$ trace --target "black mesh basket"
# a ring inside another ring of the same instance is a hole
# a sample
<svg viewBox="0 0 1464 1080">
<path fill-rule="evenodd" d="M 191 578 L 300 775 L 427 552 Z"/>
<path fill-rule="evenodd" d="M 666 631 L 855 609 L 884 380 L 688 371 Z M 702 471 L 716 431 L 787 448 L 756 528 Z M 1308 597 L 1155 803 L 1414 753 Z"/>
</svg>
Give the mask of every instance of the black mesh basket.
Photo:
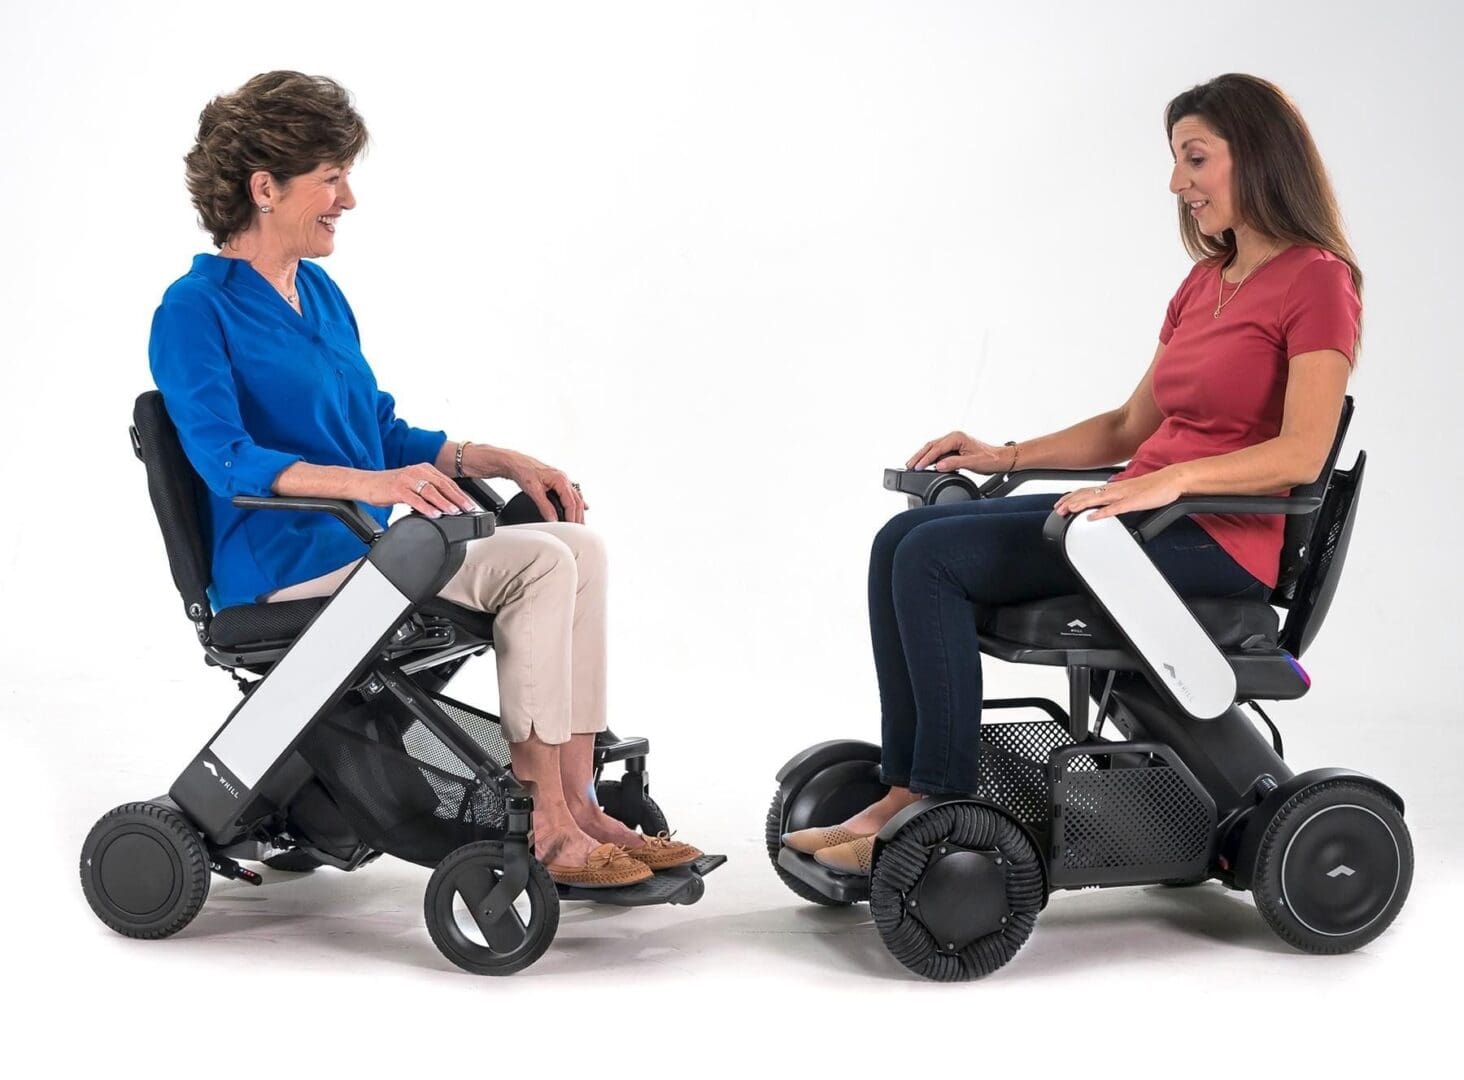
<svg viewBox="0 0 1464 1080">
<path fill-rule="evenodd" d="M 1031 722 L 983 722 L 981 729 L 980 788 L 976 794 L 1002 808 L 1044 842 L 1049 833 L 1051 798 L 1047 769 L 1049 757 L 1054 750 L 1074 745 L 1066 725 L 1050 720 Z M 1098 768 L 1091 757 L 1078 754 L 1071 758 L 1070 768 L 1092 770 Z"/>
<path fill-rule="evenodd" d="M 1215 841 L 1216 815 L 1214 802 L 1167 746 L 1151 743 L 1116 743 L 1055 752 L 1051 762 L 1053 817 L 1050 851 L 1050 872 L 1054 886 L 1200 880 L 1207 875 Z"/>
<path fill-rule="evenodd" d="M 388 693 L 367 701 L 352 692 L 330 716 L 318 722 L 299 749 L 364 843 L 375 849 L 424 866 L 434 866 L 453 849 L 473 841 L 503 839 L 506 823 L 504 798 L 494 783 L 475 778 L 472 769 Z M 458 703 L 437 697 L 438 705 L 495 760 L 506 765 L 508 747 L 494 719 Z"/>
</svg>

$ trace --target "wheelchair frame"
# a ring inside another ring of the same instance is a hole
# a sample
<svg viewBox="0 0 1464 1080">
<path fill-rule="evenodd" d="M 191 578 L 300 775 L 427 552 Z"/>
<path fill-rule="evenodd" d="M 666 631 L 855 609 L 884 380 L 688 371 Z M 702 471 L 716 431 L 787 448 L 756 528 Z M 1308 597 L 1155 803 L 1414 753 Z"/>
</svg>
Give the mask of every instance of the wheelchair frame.
<svg viewBox="0 0 1464 1080">
<path fill-rule="evenodd" d="M 1268 923 L 1294 945 L 1314 951 L 1340 951 L 1347 934 L 1289 932 L 1286 896 L 1271 897 L 1269 837 L 1298 804 L 1338 785 L 1374 793 L 1381 808 L 1356 807 L 1381 821 L 1385 809 L 1398 861 L 1397 880 L 1377 918 L 1389 923 L 1406 896 L 1412 866 L 1401 798 L 1391 788 L 1361 773 L 1332 767 L 1295 774 L 1283 759 L 1280 734 L 1257 700 L 1295 699 L 1311 685 L 1297 659 L 1313 639 L 1331 603 L 1349 543 L 1366 453 L 1346 472 L 1335 464 L 1354 409 L 1348 396 L 1328 459 L 1317 480 L 1286 497 L 1190 496 L 1146 515 L 1131 533 L 1117 517 L 1090 523 L 1081 515 L 1050 515 L 1044 529 L 1045 541 L 1057 543 L 1092 601 L 1123 637 L 1127 648 L 1047 648 L 982 634 L 981 651 L 1004 661 L 1065 667 L 1068 707 L 1040 697 L 983 701 L 983 788 L 971 798 L 924 799 L 896 815 L 876 837 L 871 877 L 841 875 L 780 842 L 788 831 L 836 824 L 879 798 L 886 789 L 878 780 L 879 747 L 863 741 L 837 740 L 810 746 L 783 765 L 767 823 L 767 849 L 780 878 L 802 898 L 830 905 L 870 900 L 887 947 L 907 966 L 930 978 L 955 979 L 986 975 L 1015 955 L 1051 890 L 1115 885 L 1196 883 L 1214 876 L 1233 889 L 1253 889 Z M 1222 650 L 1142 553 L 1141 544 L 1190 513 L 1288 514 L 1282 579 L 1268 602 L 1291 609 L 1274 648 Z M 958 473 L 886 470 L 884 487 L 907 495 L 911 507 L 1004 496 L 1028 481 L 1102 482 L 1119 469 L 1025 470 L 976 482 Z M 1002 821 L 1017 827 L 1041 873 L 1040 897 L 1023 893 L 1011 875 L 1021 853 L 996 842 Z M 1046 718 L 1035 723 L 986 723 L 986 710 L 1036 710 Z M 912 930 L 919 899 L 943 912 Z M 880 899 L 881 859 L 899 847 L 886 876 L 894 882 Z M 1006 881 L 1006 903 L 982 901 L 998 878 Z M 1320 517 L 1328 536 L 1312 551 L 1313 517 Z M 1241 705 L 1263 719 L 1273 738 L 1264 738 Z M 1359 873 L 1340 861 L 1332 876 Z M 1122 740 L 1102 738 L 1110 722 Z"/>
<path fill-rule="evenodd" d="M 466 543 L 492 535 L 502 515 L 537 521 L 524 496 L 509 504 L 479 478 L 456 480 L 481 509 L 433 519 L 413 513 L 383 529 L 354 502 L 320 498 L 235 496 L 239 507 L 330 514 L 368 546 L 365 558 L 301 629 L 286 639 L 220 643 L 210 630 L 214 618 L 206 594 L 209 566 L 195 518 L 200 482 L 188 464 L 156 390 L 139 396 L 130 433 L 135 455 L 143 461 L 174 577 L 208 664 L 229 670 L 244 697 L 161 798 L 119 807 L 100 821 L 83 847 L 81 874 L 86 897 L 104 923 L 131 937 L 165 937 L 189 923 L 206 898 L 208 872 L 257 885 L 264 879 L 237 859 L 265 861 L 268 847 L 284 848 L 286 868 L 332 867 L 352 871 L 383 853 L 357 838 L 333 849 L 289 832 L 288 810 L 318 774 L 302 752 L 306 738 L 353 693 L 365 704 L 380 699 L 427 732 L 470 775 L 458 776 L 466 807 L 475 792 L 488 790 L 503 819 L 491 838 L 459 847 L 442 858 L 429 884 L 426 915 L 434 940 L 453 963 L 479 974 L 508 974 L 534 962 L 553 938 L 559 900 L 582 900 L 622 906 L 695 903 L 704 893 L 702 877 L 726 860 L 713 854 L 630 887 L 602 889 L 553 885 L 533 856 L 532 797 L 526 788 L 443 708 L 442 703 L 495 727 L 498 717 L 440 696 L 461 663 L 492 648 L 491 618 L 438 600 L 436 595 L 462 564 Z M 602 732 L 593 750 L 594 784 L 613 798 L 606 811 L 633 828 L 656 832 L 668 826 L 648 792 L 648 741 Z M 543 907 L 535 941 L 495 958 L 516 900 L 532 885 Z M 489 946 L 484 954 L 451 925 L 453 889 L 463 897 Z M 621 761 L 625 773 L 615 781 L 602 780 L 606 764 Z"/>
</svg>

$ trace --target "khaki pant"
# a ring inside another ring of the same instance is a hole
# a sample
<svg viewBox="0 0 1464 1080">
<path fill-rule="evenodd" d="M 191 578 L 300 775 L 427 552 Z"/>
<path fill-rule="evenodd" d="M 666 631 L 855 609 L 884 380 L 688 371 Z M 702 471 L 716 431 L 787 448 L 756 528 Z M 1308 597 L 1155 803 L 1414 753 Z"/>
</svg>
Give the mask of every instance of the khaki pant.
<svg viewBox="0 0 1464 1080">
<path fill-rule="evenodd" d="M 519 743 L 533 734 L 547 744 L 564 743 L 573 734 L 598 732 L 606 728 L 605 686 L 606 674 L 606 559 L 602 539 L 585 526 L 560 521 L 499 527 L 492 536 L 467 543 L 462 566 L 439 593 L 443 599 L 493 615 L 502 726 L 508 740 Z M 353 563 L 328 574 L 275 591 L 265 599 L 274 602 L 333 594 L 357 564 Z"/>
</svg>

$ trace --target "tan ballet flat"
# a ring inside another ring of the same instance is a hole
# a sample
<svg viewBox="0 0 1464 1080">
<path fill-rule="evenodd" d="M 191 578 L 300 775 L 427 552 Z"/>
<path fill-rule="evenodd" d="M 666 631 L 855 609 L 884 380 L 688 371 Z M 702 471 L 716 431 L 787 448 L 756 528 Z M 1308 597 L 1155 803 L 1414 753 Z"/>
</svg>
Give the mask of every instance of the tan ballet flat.
<svg viewBox="0 0 1464 1080">
<path fill-rule="evenodd" d="M 783 834 L 782 841 L 784 845 L 804 854 L 813 854 L 822 849 L 847 843 L 860 838 L 862 835 L 840 825 L 826 828 L 811 828 Z"/>
<path fill-rule="evenodd" d="M 814 853 L 815 860 L 820 864 L 837 873 L 855 876 L 868 876 L 871 871 L 871 861 L 875 837 L 868 836 L 858 838 L 846 843 L 824 848 Z"/>
</svg>

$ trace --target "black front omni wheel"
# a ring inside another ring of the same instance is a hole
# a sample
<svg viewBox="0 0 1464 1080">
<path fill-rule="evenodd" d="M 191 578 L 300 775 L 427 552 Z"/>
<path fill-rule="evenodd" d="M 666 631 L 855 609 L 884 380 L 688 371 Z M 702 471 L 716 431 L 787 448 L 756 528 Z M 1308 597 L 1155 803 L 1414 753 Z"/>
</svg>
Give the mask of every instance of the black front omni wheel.
<svg viewBox="0 0 1464 1080">
<path fill-rule="evenodd" d="M 81 886 L 91 908 L 108 927 L 127 937 L 159 940 L 183 929 L 200 911 L 208 895 L 211 871 L 207 850 L 200 836 L 178 812 L 157 803 L 140 802 L 116 807 L 97 822 L 85 840 L 80 859 Z"/>
<path fill-rule="evenodd" d="M 556 934 L 559 918 L 559 900 L 554 882 L 540 862 L 529 855 L 529 877 L 522 892 L 499 913 L 488 911 L 491 893 L 502 879 L 505 864 L 502 843 L 485 840 L 461 846 L 450 853 L 435 869 L 426 888 L 424 915 L 431 938 L 443 955 L 463 970 L 479 975 L 509 975 L 528 967 L 545 952 Z"/>
<path fill-rule="evenodd" d="M 1306 788 L 1285 803 L 1264 827 L 1251 885 L 1256 905 L 1272 930 L 1291 946 L 1310 953 L 1335 954 L 1354 950 L 1377 938 L 1392 922 L 1407 899 L 1413 871 L 1413 854 L 1409 831 L 1395 805 L 1373 787 L 1341 779 Z"/>
<path fill-rule="evenodd" d="M 765 820 L 765 844 L 772 866 L 779 878 L 791 891 L 804 900 L 830 907 L 848 906 L 852 901 L 840 900 L 827 896 L 790 874 L 777 862 L 782 846 L 782 828 L 784 813 L 782 793 L 778 790 L 774 795 Z"/>
<path fill-rule="evenodd" d="M 870 907 L 879 934 L 893 957 L 916 974 L 937 981 L 966 981 L 992 973 L 1009 961 L 1026 942 L 1045 899 L 1043 871 L 1039 856 L 1024 831 L 1003 812 L 974 802 L 939 805 L 907 822 L 893 838 L 878 848 L 872 872 Z"/>
</svg>

